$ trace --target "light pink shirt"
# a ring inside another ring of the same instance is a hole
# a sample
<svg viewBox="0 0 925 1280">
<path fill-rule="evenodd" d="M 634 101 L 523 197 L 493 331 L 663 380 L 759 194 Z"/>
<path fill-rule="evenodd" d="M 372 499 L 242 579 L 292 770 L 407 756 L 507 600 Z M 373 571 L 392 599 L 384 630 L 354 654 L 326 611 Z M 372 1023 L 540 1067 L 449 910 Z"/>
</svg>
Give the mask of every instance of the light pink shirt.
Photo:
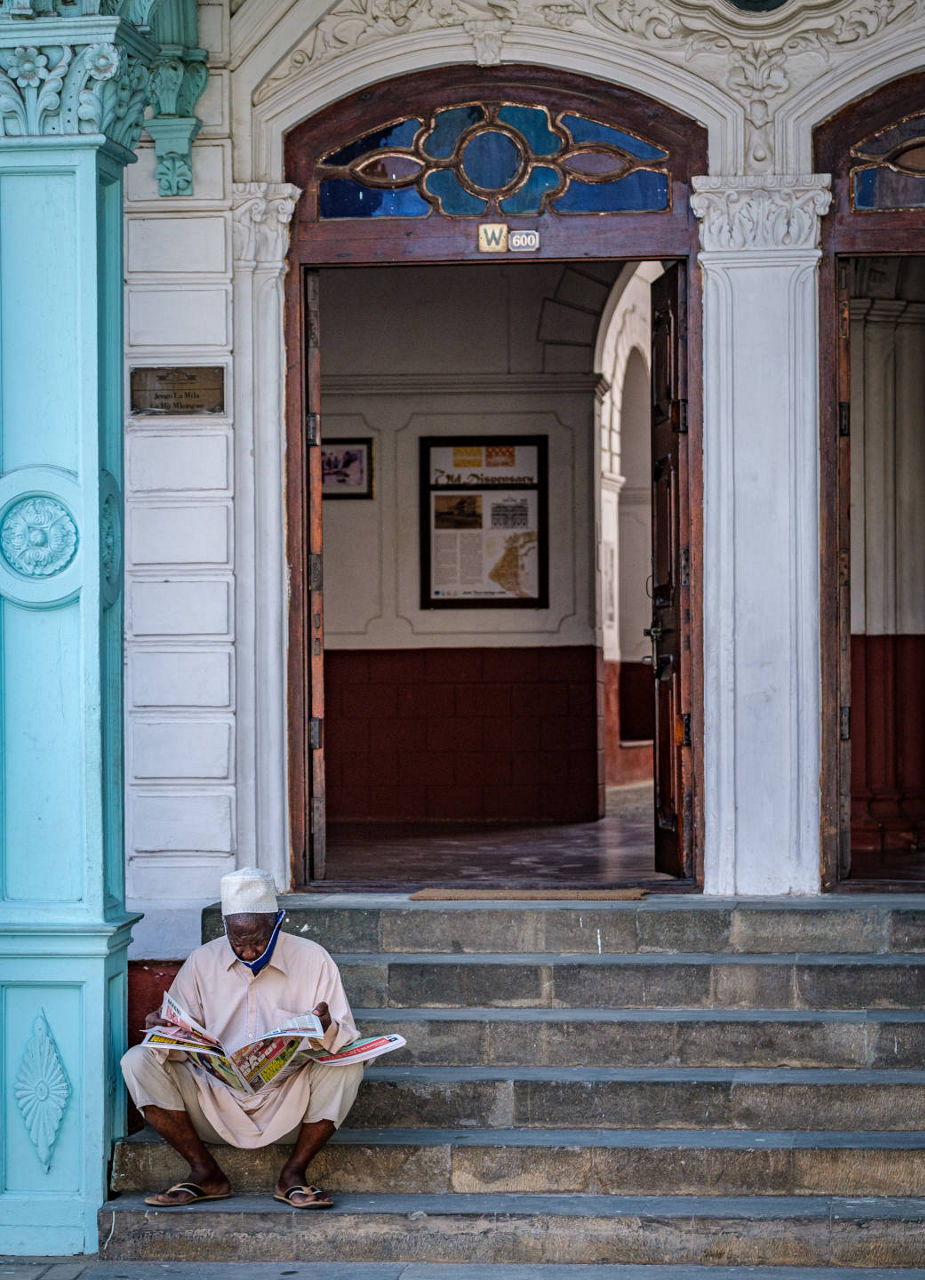
<svg viewBox="0 0 925 1280">
<path fill-rule="evenodd" d="M 312 1011 L 321 1001 L 328 1004 L 332 1021 L 324 1039 L 326 1048 L 335 1051 L 358 1036 L 336 964 L 322 947 L 309 940 L 280 932 L 270 963 L 257 975 L 237 959 L 225 936 L 193 951 L 174 979 L 170 992 L 185 1009 L 231 1051 L 298 1014 Z M 242 1096 L 197 1068 L 192 1068 L 199 1088 L 202 1110 L 217 1132 L 231 1145 L 248 1149 L 273 1143 L 299 1127 L 307 1108 L 310 1092 L 310 1070 L 299 1071 L 255 1097 Z"/>
</svg>

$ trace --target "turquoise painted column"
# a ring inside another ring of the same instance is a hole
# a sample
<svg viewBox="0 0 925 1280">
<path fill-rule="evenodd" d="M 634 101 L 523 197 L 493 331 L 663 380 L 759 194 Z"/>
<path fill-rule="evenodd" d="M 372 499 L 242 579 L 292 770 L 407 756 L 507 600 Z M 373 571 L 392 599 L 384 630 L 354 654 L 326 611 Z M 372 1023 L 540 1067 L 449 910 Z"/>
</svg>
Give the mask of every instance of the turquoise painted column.
<svg viewBox="0 0 925 1280">
<path fill-rule="evenodd" d="M 122 344 L 122 171 L 139 134 L 148 93 L 148 65 L 156 50 L 134 25 L 118 17 L 83 16 L 78 5 L 63 5 L 73 17 L 34 16 L 29 0 L 16 0 L 15 15 L 0 21 L 0 1109 L 0 1254 L 56 1254 L 96 1250 L 96 1213 L 104 1197 L 112 1138 L 120 1133 L 125 1109 L 117 1067 L 125 1035 L 125 951 L 131 934 L 122 888 Z"/>
</svg>

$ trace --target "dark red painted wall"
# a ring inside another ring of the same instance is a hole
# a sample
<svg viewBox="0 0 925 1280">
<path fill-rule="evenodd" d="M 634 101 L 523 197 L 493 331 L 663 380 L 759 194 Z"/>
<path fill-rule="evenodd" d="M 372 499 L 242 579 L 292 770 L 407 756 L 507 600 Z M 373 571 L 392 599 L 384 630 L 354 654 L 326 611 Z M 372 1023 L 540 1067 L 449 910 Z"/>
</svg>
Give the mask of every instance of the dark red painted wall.
<svg viewBox="0 0 925 1280">
<path fill-rule="evenodd" d="M 852 848 L 854 852 L 912 852 L 925 846 L 925 635 L 880 636 L 852 635 L 851 640 L 852 687 L 851 736 L 852 784 Z"/>
<path fill-rule="evenodd" d="M 605 729 L 606 781 L 608 785 L 625 785 L 650 779 L 653 775 L 653 758 L 651 744 L 639 745 L 639 730 L 643 731 L 641 736 L 650 740 L 653 736 L 651 724 L 654 714 L 653 681 L 650 667 L 640 663 L 629 664 L 605 660 Z M 627 701 L 627 690 L 631 699 L 628 708 Z M 648 708 L 648 721 L 644 713 Z M 628 741 L 635 745 L 622 745 Z"/>
<path fill-rule="evenodd" d="M 181 966 L 181 961 L 150 961 L 130 961 L 128 965 L 128 999 L 127 1038 L 129 1046 L 140 1043 L 143 1038 L 146 1014 L 160 1008 L 164 992 L 168 989 Z M 129 1099 L 128 1108 L 129 1132 L 134 1132 L 144 1126 L 140 1116 Z"/>
<path fill-rule="evenodd" d="M 571 821 L 592 820 L 603 815 L 604 678 L 602 654 L 593 645 L 547 648 L 471 648 L 327 652 L 325 684 L 325 743 L 328 820 L 492 820 Z"/>
</svg>

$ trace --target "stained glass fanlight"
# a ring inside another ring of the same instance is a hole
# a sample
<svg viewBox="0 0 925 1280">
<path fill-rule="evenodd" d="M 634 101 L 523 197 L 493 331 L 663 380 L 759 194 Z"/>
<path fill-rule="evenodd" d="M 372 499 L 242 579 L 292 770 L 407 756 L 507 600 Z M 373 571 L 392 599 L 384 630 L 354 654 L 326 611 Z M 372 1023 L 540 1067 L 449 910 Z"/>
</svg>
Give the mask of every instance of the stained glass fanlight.
<svg viewBox="0 0 925 1280">
<path fill-rule="evenodd" d="M 918 209 L 925 208 L 925 112 L 919 112 L 880 130 L 852 147 L 851 191 L 852 207 L 859 211 Z"/>
<path fill-rule="evenodd" d="M 427 117 L 417 116 L 387 124 L 324 156 L 319 167 L 319 214 L 322 219 L 377 217 L 425 217 L 435 212 L 448 217 L 538 216 L 548 210 L 556 214 L 608 214 L 632 211 L 664 211 L 670 209 L 669 153 L 636 134 L 569 111 L 552 114 L 546 106 L 477 102 L 439 108 Z"/>
</svg>

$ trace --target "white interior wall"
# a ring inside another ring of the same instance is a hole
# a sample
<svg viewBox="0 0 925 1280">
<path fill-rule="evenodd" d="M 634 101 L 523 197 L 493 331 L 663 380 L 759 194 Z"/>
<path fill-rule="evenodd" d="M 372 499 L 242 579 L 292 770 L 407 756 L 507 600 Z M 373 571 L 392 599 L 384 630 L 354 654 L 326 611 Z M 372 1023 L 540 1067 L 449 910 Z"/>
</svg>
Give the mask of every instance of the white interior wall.
<svg viewBox="0 0 925 1280">
<path fill-rule="evenodd" d="M 851 302 L 851 625 L 852 634 L 887 635 L 925 633 L 925 593 L 923 589 L 922 550 L 925 545 L 925 508 L 921 500 L 921 484 L 925 469 L 925 302 L 917 299 L 925 291 L 907 279 L 910 289 L 894 276 L 895 262 L 886 265 L 887 286 L 878 291 L 892 296 L 856 297 Z M 866 270 L 863 277 L 876 285 L 877 276 Z M 872 261 L 866 265 L 879 273 L 879 264 Z"/>
<path fill-rule="evenodd" d="M 321 300 L 323 433 L 326 439 L 371 435 L 375 441 L 375 500 L 327 500 L 324 505 L 326 647 L 331 648 L 406 648 L 463 645 L 566 645 L 595 642 L 593 435 L 595 375 L 590 371 L 590 349 L 597 320 L 585 307 L 607 295 L 595 278 L 586 278 L 587 298 L 572 278 L 570 304 L 562 302 L 562 274 L 577 275 L 560 264 L 511 265 L 493 261 L 484 265 L 327 270 L 322 273 Z M 418 440 L 423 435 L 542 434 L 549 437 L 550 606 L 542 610 L 420 610 L 420 582 Z M 550 359 L 561 365 L 563 347 L 571 353 L 572 371 L 549 373 Z M 567 313 L 550 321 L 550 306 Z M 568 328 L 573 345 L 561 341 Z"/>
</svg>

